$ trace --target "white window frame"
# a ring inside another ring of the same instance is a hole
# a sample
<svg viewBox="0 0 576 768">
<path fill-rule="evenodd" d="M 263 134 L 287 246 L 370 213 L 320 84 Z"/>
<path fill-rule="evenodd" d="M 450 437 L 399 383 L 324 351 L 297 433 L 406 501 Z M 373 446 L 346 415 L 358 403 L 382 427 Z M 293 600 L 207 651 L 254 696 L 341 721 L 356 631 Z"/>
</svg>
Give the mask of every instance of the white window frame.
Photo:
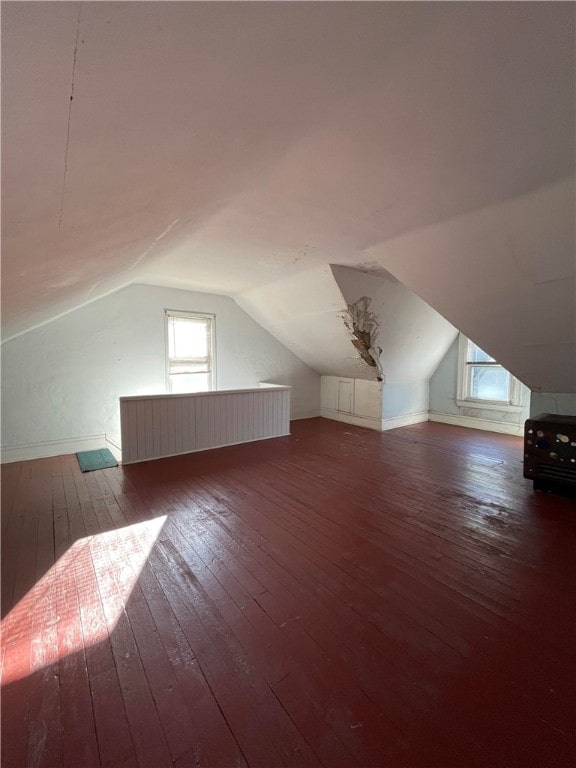
<svg viewBox="0 0 576 768">
<path fill-rule="evenodd" d="M 523 407 L 521 400 L 522 391 L 520 382 L 500 364 L 496 362 L 477 363 L 468 361 L 469 346 L 474 343 L 461 333 L 459 337 L 458 364 L 458 383 L 456 404 L 461 407 L 472 407 L 489 410 L 495 410 L 511 412 L 520 412 Z M 508 399 L 505 401 L 477 399 L 470 396 L 470 371 L 473 366 L 497 367 L 504 369 L 509 376 L 509 386 Z"/>
<path fill-rule="evenodd" d="M 164 309 L 165 346 L 166 368 L 165 372 L 166 378 L 166 393 L 172 393 L 172 382 L 170 370 L 170 366 L 171 360 L 169 356 L 169 319 L 174 317 L 186 319 L 200 319 L 209 321 L 210 327 L 210 364 L 209 391 L 216 390 L 216 335 L 215 330 L 216 318 L 215 314 L 198 312 Z"/>
</svg>

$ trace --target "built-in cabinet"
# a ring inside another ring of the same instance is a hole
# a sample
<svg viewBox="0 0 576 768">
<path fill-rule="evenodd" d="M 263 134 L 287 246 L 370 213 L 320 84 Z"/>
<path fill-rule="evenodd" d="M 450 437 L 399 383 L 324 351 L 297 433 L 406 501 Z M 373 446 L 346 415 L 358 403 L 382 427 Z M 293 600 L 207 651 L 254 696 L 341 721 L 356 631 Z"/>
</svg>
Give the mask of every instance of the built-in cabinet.
<svg viewBox="0 0 576 768">
<path fill-rule="evenodd" d="M 353 413 L 354 405 L 354 380 L 350 379 L 337 379 L 336 384 L 336 410 L 342 413 Z"/>
<path fill-rule="evenodd" d="M 382 426 L 382 388 L 380 382 L 336 376 L 321 376 L 321 415 L 324 417 L 371 428 L 381 430 Z"/>
</svg>

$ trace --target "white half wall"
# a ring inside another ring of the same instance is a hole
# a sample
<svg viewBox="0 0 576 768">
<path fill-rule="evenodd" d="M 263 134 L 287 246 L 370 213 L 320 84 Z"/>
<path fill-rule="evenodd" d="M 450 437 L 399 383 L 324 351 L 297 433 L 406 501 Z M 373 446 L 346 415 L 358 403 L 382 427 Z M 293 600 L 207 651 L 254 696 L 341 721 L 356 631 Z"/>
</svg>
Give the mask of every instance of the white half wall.
<svg viewBox="0 0 576 768">
<path fill-rule="evenodd" d="M 133 285 L 84 306 L 47 324 L 5 342 L 2 346 L 2 443 L 4 459 L 31 458 L 30 445 L 41 443 L 35 455 L 47 455 L 48 443 L 64 440 L 67 452 L 76 439 L 104 435 L 114 443 L 120 443 L 119 396 L 159 394 L 165 393 L 165 349 L 164 308 L 216 314 L 216 348 L 217 388 L 222 389 L 256 387 L 263 381 L 292 386 L 292 418 L 317 416 L 320 409 L 320 376 L 255 322 L 228 297 L 146 285 Z"/>
<path fill-rule="evenodd" d="M 290 434 L 290 388 L 276 385 L 249 389 L 212 391 L 197 393 L 126 397 L 120 399 L 120 410 L 123 464 L 126 464 L 277 437 Z"/>
</svg>

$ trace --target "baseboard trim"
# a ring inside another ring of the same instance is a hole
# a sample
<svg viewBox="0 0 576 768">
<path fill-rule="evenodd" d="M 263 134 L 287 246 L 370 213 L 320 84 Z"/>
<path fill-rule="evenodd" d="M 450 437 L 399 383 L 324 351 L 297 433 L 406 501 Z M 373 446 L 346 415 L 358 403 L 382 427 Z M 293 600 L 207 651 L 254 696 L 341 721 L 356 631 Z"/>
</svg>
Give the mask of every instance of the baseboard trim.
<svg viewBox="0 0 576 768">
<path fill-rule="evenodd" d="M 385 431 L 410 425 L 429 421 L 429 415 L 428 411 L 421 411 L 423 412 L 418 412 L 396 417 L 383 418 L 381 421 L 381 430 Z"/>
<path fill-rule="evenodd" d="M 522 436 L 524 431 L 524 424 L 514 424 L 484 419 L 434 412 L 429 412 L 429 421 L 437 422 L 474 429 L 518 436 Z"/>
<path fill-rule="evenodd" d="M 343 413 L 322 408 L 319 414 L 317 411 L 296 417 L 291 420 L 321 417 L 380 431 L 384 431 L 427 421 L 439 422 L 462 427 L 519 436 L 523 435 L 524 426 L 502 422 L 435 412 L 420 412 L 403 416 L 380 419 L 373 417 L 366 417 Z M 2 445 L 0 460 L 2 464 L 70 454 L 85 450 L 95 450 L 106 446 L 118 461 L 122 460 L 121 446 L 104 434 L 19 445 Z"/>
<path fill-rule="evenodd" d="M 328 409 L 321 409 L 320 414 L 321 417 L 371 429 L 381 431 L 381 419 L 374 417 L 364 417 L 332 410 Z"/>
<path fill-rule="evenodd" d="M 108 448 L 106 434 L 63 439 L 51 441 L 32 443 L 21 445 L 3 445 L 1 451 L 1 463 L 10 463 L 69 454 L 87 450 L 96 450 L 104 447 Z"/>
<path fill-rule="evenodd" d="M 296 416 L 291 414 L 290 418 L 290 422 L 291 421 L 306 419 L 319 417 L 321 415 L 320 410 L 316 409 L 305 414 L 301 414 Z"/>
</svg>

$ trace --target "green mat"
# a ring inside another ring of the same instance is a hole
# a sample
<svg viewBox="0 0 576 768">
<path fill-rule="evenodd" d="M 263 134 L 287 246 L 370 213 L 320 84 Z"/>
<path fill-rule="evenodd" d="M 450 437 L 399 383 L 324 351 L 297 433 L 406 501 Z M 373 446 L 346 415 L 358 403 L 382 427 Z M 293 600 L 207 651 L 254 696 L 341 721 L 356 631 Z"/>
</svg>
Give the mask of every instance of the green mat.
<svg viewBox="0 0 576 768">
<path fill-rule="evenodd" d="M 105 448 L 96 450 L 86 451 L 76 453 L 77 458 L 82 472 L 86 472 L 113 467 L 118 466 L 118 463 L 109 449 Z"/>
</svg>

